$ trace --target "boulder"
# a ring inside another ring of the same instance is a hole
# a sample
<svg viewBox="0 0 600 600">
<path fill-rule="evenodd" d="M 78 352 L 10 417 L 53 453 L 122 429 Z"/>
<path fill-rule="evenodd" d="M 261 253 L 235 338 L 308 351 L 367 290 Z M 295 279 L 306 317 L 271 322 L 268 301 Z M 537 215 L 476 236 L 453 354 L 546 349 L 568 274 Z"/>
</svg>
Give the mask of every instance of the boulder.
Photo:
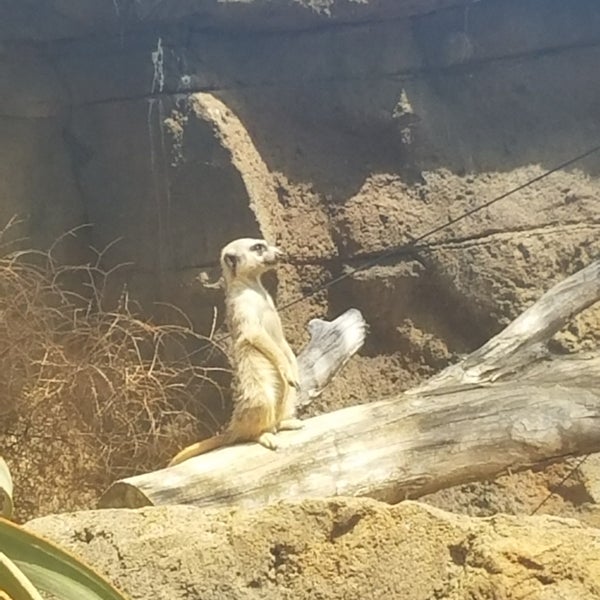
<svg viewBox="0 0 600 600">
<path fill-rule="evenodd" d="M 199 598 L 206 600 L 318 598 L 322 600 L 356 598 L 419 600 L 509 599 L 514 600 L 593 600 L 600 596 L 600 530 L 589 528 L 575 520 L 552 517 L 516 517 L 500 515 L 484 519 L 459 516 L 412 501 L 393 506 L 369 500 L 339 498 L 278 504 L 257 510 L 226 509 L 209 511 L 187 506 L 172 506 L 134 510 L 104 510 L 49 516 L 29 522 L 26 527 L 63 545 L 99 569 L 133 599 L 154 598 L 173 600 Z"/>
</svg>

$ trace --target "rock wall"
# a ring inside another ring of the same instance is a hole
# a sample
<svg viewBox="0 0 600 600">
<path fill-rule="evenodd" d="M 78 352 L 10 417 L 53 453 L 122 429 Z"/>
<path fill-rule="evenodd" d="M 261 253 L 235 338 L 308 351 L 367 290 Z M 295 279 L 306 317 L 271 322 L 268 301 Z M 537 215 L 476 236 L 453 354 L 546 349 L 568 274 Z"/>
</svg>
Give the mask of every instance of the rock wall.
<svg viewBox="0 0 600 600">
<path fill-rule="evenodd" d="M 289 9 L 276 3 L 253 2 L 243 7 L 209 2 L 188 2 L 158 10 L 145 3 L 51 3 L 34 19 L 22 8 L 4 9 L 0 66 L 3 190 L 2 221 L 16 214 L 29 218 L 27 233 L 43 248 L 70 227 L 89 222 L 93 227 L 80 233 L 72 258 L 81 261 L 85 244 L 101 248 L 119 239 L 106 260 L 126 264 L 114 286 L 125 281 L 148 308 L 156 300 L 176 303 L 187 311 L 201 330 L 206 330 L 219 295 L 202 286 L 195 277 L 214 266 L 219 247 L 234 236 L 261 233 L 285 245 L 294 263 L 281 275 L 280 300 L 290 300 L 368 257 L 405 242 L 595 144 L 600 128 L 600 108 L 593 76 L 598 58 L 600 11 L 592 1 L 571 2 L 502 2 L 310 3 Z M 472 349 L 558 277 L 582 264 L 598 247 L 597 156 L 592 157 L 426 240 L 430 246 L 411 257 L 391 257 L 288 313 L 287 324 L 293 338 L 300 342 L 307 317 L 358 305 L 374 327 L 366 355 L 395 355 L 393 367 L 410 379 L 410 372 L 438 368 L 452 353 Z"/>
<path fill-rule="evenodd" d="M 122 265 L 112 279 L 116 295 L 124 283 L 150 314 L 161 313 L 156 301 L 181 306 L 201 332 L 208 332 L 216 305 L 221 315 L 221 294 L 204 283 L 216 279 L 218 249 L 239 235 L 263 235 L 282 245 L 291 257 L 276 281 L 278 301 L 283 304 L 368 261 L 373 264 L 284 312 L 284 325 L 296 348 L 305 340 L 305 324 L 311 316 L 335 315 L 352 305 L 362 310 L 371 327 L 368 344 L 345 373 L 310 409 L 315 412 L 374 399 L 401 390 L 487 339 L 553 283 L 587 263 L 600 249 L 600 159 L 597 153 L 424 240 L 418 250 L 379 257 L 590 148 L 600 141 L 600 88 L 596 75 L 600 52 L 600 7 L 595 0 L 405 0 L 341 0 L 218 2 L 211 0 L 152 2 L 144 0 L 53 0 L 33 9 L 30 2 L 0 6 L 0 223 L 17 214 L 26 220 L 13 234 L 28 237 L 28 244 L 46 248 L 66 230 L 89 223 L 55 250 L 65 261 L 86 262 L 90 245 L 100 250 L 118 240 L 104 256 L 107 267 Z M 555 340 L 555 349 L 565 351 L 598 344 L 600 309 L 590 309 Z"/>
</svg>

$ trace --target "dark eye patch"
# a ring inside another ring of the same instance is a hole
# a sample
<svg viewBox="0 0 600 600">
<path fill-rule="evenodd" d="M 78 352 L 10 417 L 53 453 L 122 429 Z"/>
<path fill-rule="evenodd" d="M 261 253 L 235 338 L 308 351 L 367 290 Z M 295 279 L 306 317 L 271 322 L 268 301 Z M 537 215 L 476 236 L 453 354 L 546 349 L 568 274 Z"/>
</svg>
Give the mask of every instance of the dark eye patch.
<svg viewBox="0 0 600 600">
<path fill-rule="evenodd" d="M 255 243 L 250 249 L 250 250 L 259 254 L 259 255 L 266 251 L 267 248 L 265 243 Z"/>
</svg>

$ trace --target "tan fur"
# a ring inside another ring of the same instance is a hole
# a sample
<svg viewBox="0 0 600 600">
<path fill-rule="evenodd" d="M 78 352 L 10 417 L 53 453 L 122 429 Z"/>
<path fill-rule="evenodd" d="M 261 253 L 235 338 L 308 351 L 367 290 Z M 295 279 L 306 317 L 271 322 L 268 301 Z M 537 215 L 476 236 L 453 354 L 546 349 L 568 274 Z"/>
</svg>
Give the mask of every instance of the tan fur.
<svg viewBox="0 0 600 600">
<path fill-rule="evenodd" d="M 234 374 L 234 411 L 226 430 L 221 434 L 186 447 L 173 458 L 169 466 L 177 464 L 192 457 L 238 441 L 256 441 L 270 449 L 277 449 L 276 432 L 283 429 L 297 429 L 303 425 L 295 416 L 295 401 L 298 385 L 298 368 L 296 358 L 285 338 L 280 319 L 272 299 L 262 284 L 261 275 L 276 265 L 281 252 L 263 240 L 244 238 L 233 241 L 221 251 L 221 264 L 226 287 L 226 310 L 229 330 L 233 340 L 232 349 L 232 359 Z"/>
</svg>

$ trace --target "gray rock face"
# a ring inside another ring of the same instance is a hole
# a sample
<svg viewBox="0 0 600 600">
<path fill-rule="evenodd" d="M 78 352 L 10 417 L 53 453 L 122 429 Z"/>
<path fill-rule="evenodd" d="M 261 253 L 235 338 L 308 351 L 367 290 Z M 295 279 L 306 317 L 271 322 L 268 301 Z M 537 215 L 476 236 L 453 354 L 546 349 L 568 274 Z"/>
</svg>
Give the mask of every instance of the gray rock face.
<svg viewBox="0 0 600 600">
<path fill-rule="evenodd" d="M 0 227 L 16 214 L 25 222 L 12 233 L 43 250 L 67 230 L 89 223 L 56 247 L 56 257 L 80 264 L 90 261 L 89 245 L 101 249 L 118 240 L 104 256 L 106 266 L 123 265 L 111 278 L 107 304 L 120 294 L 123 284 L 148 314 L 162 318 L 164 302 L 181 307 L 199 331 L 208 334 L 216 311 L 218 327 L 223 315 L 222 293 L 206 284 L 218 277 L 218 248 L 239 235 L 265 235 L 286 249 L 291 259 L 271 284 L 281 306 L 304 295 L 320 285 L 369 261 L 370 266 L 283 312 L 284 326 L 296 349 L 305 341 L 305 325 L 311 317 L 336 316 L 351 306 L 361 309 L 372 330 L 363 351 L 310 410 L 314 413 L 397 393 L 481 344 L 556 281 L 579 268 L 600 252 L 600 193 L 598 153 L 424 239 L 419 251 L 378 258 L 381 253 L 405 244 L 597 144 L 600 136 L 600 83 L 596 74 L 600 56 L 600 6 L 596 0 L 506 0 L 471 2 L 456 0 L 370 0 L 250 1 L 51 0 L 0 4 Z M 600 307 L 584 313 L 553 342 L 560 351 L 594 347 L 599 339 Z"/>
<path fill-rule="evenodd" d="M 58 40 L 103 34 L 108 35 L 121 34 L 146 28 L 156 28 L 185 22 L 186 26 L 201 29 L 212 28 L 255 31 L 292 30 L 321 25 L 324 21 L 329 24 L 362 22 L 382 18 L 405 18 L 456 5 L 467 4 L 471 0 L 297 0 L 293 2 L 285 0 L 136 0 L 48 0 L 40 3 L 26 2 L 0 6 L 0 40 L 19 41 L 28 40 L 39 41 Z"/>
<path fill-rule="evenodd" d="M 571 520 L 548 517 L 520 518 L 499 516 L 488 519 L 461 517 L 409 501 L 393 507 L 373 501 L 340 498 L 332 501 L 317 500 L 294 504 L 282 503 L 257 511 L 226 510 L 208 511 L 191 507 L 177 506 L 136 510 L 107 510 L 50 516 L 30 522 L 27 527 L 64 545 L 103 572 L 132 598 L 151 598 L 175 600 L 191 598 L 215 599 L 350 598 L 403 598 L 407 600 L 482 598 L 597 599 L 600 589 L 597 549 L 600 542 L 600 531 Z"/>
<path fill-rule="evenodd" d="M 35 245 L 44 247 L 74 225 L 91 224 L 64 253 L 75 261 L 87 260 L 81 246 L 103 248 L 118 239 L 106 262 L 126 265 L 113 280 L 116 290 L 123 282 L 149 311 L 157 300 L 181 306 L 200 330 L 207 332 L 221 297 L 197 278 L 214 279 L 218 248 L 236 236 L 264 234 L 285 246 L 293 262 L 281 276 L 277 293 L 283 303 L 391 247 L 402 245 L 483 202 L 505 192 L 595 144 L 600 120 L 595 73 L 599 57 L 600 8 L 590 0 L 477 2 L 451 8 L 452 2 L 133 2 L 48 2 L 34 15 L 28 3 L 2 7 L 1 24 L 19 43 L 7 39 L 0 57 L 0 169 L 4 169 L 0 221 L 17 214 L 29 220 L 25 232 Z M 308 318 L 356 305 L 364 310 L 373 329 L 371 355 L 403 355 L 394 362 L 403 385 L 485 340 L 551 283 L 581 265 L 599 250 L 597 159 L 592 156 L 569 171 L 560 172 L 433 236 L 417 255 L 391 257 L 287 313 L 285 326 L 298 344 Z M 299 13 L 308 19 L 300 31 L 262 31 L 281 14 L 291 23 Z M 578 324 L 577 339 L 590 335 L 589 319 Z M 53 41 L 37 45 L 35 32 L 45 29 Z M 254 32 L 230 30 L 238 18 Z M 363 384 L 352 387 L 364 396 L 369 392 Z M 389 369 L 381 360 L 375 369 Z"/>
</svg>

